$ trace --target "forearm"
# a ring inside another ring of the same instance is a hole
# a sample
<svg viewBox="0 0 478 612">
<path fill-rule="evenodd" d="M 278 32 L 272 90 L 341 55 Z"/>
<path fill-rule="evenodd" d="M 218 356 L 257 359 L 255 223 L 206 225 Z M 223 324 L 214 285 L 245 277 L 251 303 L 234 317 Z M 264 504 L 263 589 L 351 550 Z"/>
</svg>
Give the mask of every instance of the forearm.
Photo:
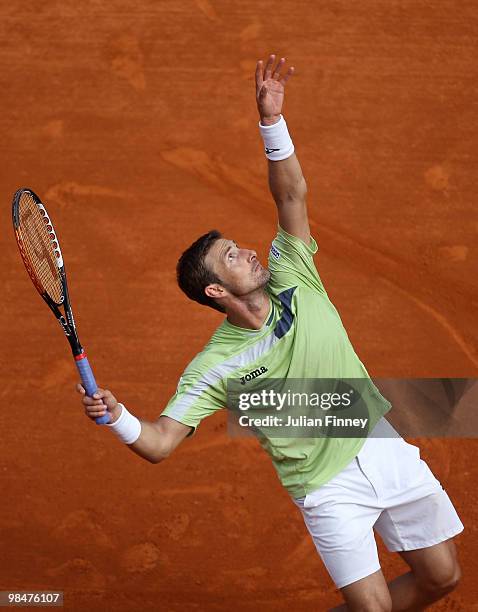
<svg viewBox="0 0 478 612">
<path fill-rule="evenodd" d="M 108 426 L 112 429 L 119 439 L 127 445 L 134 453 L 152 463 L 158 463 L 167 457 L 172 450 L 172 442 L 174 439 L 165 430 L 166 423 L 161 419 L 157 422 L 152 422 L 140 420 L 129 412 L 123 404 L 117 403 L 111 411 L 111 420 Z"/>
<path fill-rule="evenodd" d="M 277 161 L 268 160 L 268 167 L 269 187 L 272 195 L 275 201 L 278 206 L 284 204 L 294 202 L 304 202 L 307 192 L 307 186 L 297 157 L 295 151 L 291 156 L 283 160 Z"/>
<path fill-rule="evenodd" d="M 284 119 L 280 115 L 273 118 L 264 118 L 261 114 L 260 129 L 264 142 L 265 152 L 268 159 L 268 165 L 269 187 L 277 207 L 280 227 L 287 232 L 303 240 L 307 245 L 310 241 L 310 228 L 308 219 L 306 199 L 307 191 L 306 182 Z"/>
<path fill-rule="evenodd" d="M 87 416 L 93 420 L 108 413 L 110 421 L 104 426 L 110 430 L 137 455 L 152 463 L 158 463 L 170 455 L 183 439 L 192 432 L 193 427 L 182 423 L 162 414 L 156 422 L 141 421 L 127 410 L 123 404 L 119 403 L 109 390 L 97 389 L 93 397 L 88 397 L 83 386 L 78 383 L 77 390 L 82 396 L 82 400 Z"/>
<path fill-rule="evenodd" d="M 303 202 L 306 196 L 307 188 L 305 179 L 286 126 L 285 120 L 278 115 L 269 117 L 261 116 L 260 122 L 262 134 L 266 148 L 266 153 L 270 152 L 268 163 L 269 186 L 272 195 L 277 205 L 293 202 Z M 267 150 L 267 146 L 272 147 Z"/>
<path fill-rule="evenodd" d="M 154 464 L 158 463 L 169 456 L 170 451 L 166 445 L 162 435 L 161 434 L 159 424 L 141 420 L 141 433 L 138 439 L 133 443 L 127 446 L 137 455 Z"/>
</svg>

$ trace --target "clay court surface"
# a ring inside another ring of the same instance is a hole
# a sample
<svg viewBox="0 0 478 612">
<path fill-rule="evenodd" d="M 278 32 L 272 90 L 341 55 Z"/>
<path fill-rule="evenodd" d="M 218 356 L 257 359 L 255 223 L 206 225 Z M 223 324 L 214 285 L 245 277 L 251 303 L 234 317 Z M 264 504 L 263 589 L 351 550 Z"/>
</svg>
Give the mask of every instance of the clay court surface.
<svg viewBox="0 0 478 612">
<path fill-rule="evenodd" d="M 110 433 L 86 420 L 74 391 L 75 369 L 63 334 L 30 283 L 17 252 L 10 220 L 11 194 L 22 185 L 32 187 L 47 203 L 62 241 L 79 332 L 100 384 L 108 387 L 139 417 L 154 420 L 175 390 L 178 376 L 221 321 L 221 315 L 187 301 L 175 285 L 176 258 L 199 234 L 216 227 L 241 245 L 257 248 L 263 262 L 275 232 L 275 208 L 267 186 L 267 167 L 258 133 L 253 80 L 255 61 L 274 51 L 296 67 L 296 74 L 287 87 L 284 111 L 308 185 L 312 231 L 320 246 L 317 266 L 358 353 L 374 377 L 476 377 L 478 372 L 477 297 L 478 280 L 477 67 L 478 6 L 473 1 L 378 0 L 268 3 L 204 0 L 123 2 L 14 2 L 1 4 L 1 229 L 3 302 L 1 316 L 0 589 L 64 589 L 67 610 L 272 611 L 324 610 L 340 600 L 307 534 L 300 515 L 280 485 L 268 458 L 253 440 L 233 439 L 227 434 L 225 413 L 214 415 L 162 465 L 151 465 L 126 450 Z M 419 439 L 422 455 L 449 493 L 466 527 L 457 542 L 465 576 L 460 588 L 435 610 L 477 610 L 478 443 L 476 439 Z M 384 573 L 390 578 L 406 570 L 403 562 L 381 549 Z"/>
</svg>

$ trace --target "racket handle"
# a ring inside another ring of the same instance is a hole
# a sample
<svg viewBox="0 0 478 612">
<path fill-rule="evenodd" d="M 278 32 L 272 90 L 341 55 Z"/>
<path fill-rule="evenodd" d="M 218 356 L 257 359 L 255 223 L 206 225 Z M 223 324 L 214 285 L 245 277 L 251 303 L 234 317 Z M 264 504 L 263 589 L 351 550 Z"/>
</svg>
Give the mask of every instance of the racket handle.
<svg viewBox="0 0 478 612">
<path fill-rule="evenodd" d="M 92 397 L 98 388 L 91 368 L 85 353 L 83 352 L 74 358 L 87 396 Z M 100 425 L 108 423 L 110 419 L 108 413 L 103 416 L 95 418 L 96 425 Z"/>
</svg>

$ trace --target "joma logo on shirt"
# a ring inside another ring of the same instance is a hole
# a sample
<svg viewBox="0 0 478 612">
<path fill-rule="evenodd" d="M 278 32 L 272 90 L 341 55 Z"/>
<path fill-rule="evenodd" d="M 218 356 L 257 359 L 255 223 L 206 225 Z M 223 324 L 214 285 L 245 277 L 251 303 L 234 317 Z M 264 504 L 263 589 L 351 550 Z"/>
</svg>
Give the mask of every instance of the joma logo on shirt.
<svg viewBox="0 0 478 612">
<path fill-rule="evenodd" d="M 281 255 L 279 250 L 272 244 L 270 250 L 270 252 L 275 259 L 279 259 Z"/>
<path fill-rule="evenodd" d="M 267 372 L 269 370 L 264 366 L 262 366 L 250 372 L 244 376 L 240 378 L 241 384 L 245 386 L 245 383 L 250 381 Z"/>
</svg>

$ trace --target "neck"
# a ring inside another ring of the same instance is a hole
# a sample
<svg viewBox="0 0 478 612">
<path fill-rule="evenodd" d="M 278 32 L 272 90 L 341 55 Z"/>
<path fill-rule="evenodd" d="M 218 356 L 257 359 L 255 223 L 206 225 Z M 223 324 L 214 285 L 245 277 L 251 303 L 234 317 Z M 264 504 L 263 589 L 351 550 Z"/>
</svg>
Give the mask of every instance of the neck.
<svg viewBox="0 0 478 612">
<path fill-rule="evenodd" d="M 249 293 L 245 299 L 237 298 L 226 308 L 227 319 L 231 324 L 241 328 L 259 330 L 264 324 L 269 311 L 270 305 L 269 297 L 265 290 L 261 288 L 250 294 Z"/>
</svg>

